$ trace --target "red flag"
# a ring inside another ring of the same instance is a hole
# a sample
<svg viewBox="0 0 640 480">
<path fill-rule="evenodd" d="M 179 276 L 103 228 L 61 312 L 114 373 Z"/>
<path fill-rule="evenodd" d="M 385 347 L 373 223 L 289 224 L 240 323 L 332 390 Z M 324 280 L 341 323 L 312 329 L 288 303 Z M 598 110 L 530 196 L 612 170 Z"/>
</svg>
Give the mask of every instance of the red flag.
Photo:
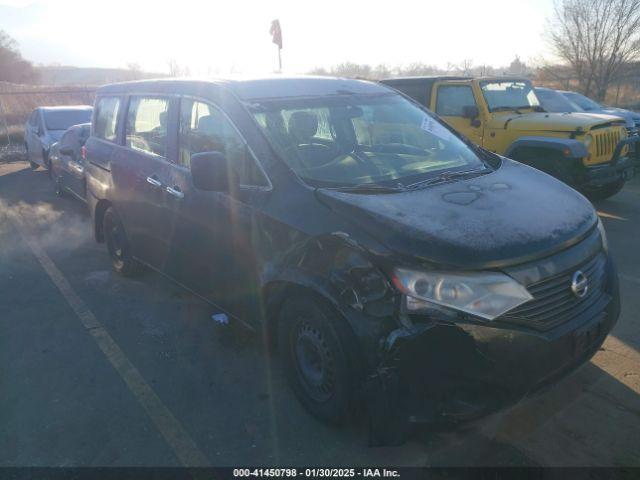
<svg viewBox="0 0 640 480">
<path fill-rule="evenodd" d="M 278 19 L 276 19 L 271 22 L 271 26 L 269 32 L 272 36 L 272 42 L 278 45 L 279 49 L 282 49 L 282 35 L 280 23 Z"/>
</svg>

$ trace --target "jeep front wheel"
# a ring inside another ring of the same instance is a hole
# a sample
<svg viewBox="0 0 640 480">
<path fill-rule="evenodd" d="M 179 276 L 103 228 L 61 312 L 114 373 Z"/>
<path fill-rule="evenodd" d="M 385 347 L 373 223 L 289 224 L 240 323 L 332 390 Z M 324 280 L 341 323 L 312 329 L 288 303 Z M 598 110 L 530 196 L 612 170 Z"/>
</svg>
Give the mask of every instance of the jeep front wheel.
<svg viewBox="0 0 640 480">
<path fill-rule="evenodd" d="M 625 179 L 620 179 L 613 183 L 599 187 L 595 187 L 587 189 L 584 192 L 585 196 L 594 202 L 604 200 L 609 198 L 615 195 L 621 191 L 625 184 Z"/>
</svg>

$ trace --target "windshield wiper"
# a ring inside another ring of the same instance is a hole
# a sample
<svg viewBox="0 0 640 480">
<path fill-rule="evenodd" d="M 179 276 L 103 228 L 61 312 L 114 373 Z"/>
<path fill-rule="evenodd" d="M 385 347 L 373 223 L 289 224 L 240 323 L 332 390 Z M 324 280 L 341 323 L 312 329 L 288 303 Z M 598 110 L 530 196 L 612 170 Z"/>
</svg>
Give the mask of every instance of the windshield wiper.
<svg viewBox="0 0 640 480">
<path fill-rule="evenodd" d="M 371 183 L 363 183 L 354 185 L 339 187 L 332 187 L 328 189 L 333 190 L 337 190 L 342 192 L 357 193 L 395 193 L 400 192 L 405 189 L 399 185 L 397 186 L 393 186 Z"/>
<path fill-rule="evenodd" d="M 520 110 L 523 109 L 533 109 L 534 107 L 530 105 L 526 105 L 522 106 L 501 106 L 495 107 L 491 109 L 492 112 L 503 111 L 516 111 L 514 112 L 521 114 Z"/>
<path fill-rule="evenodd" d="M 435 177 L 411 184 L 406 186 L 407 189 L 414 189 L 418 187 L 442 183 L 456 179 L 465 178 L 465 177 L 481 175 L 493 171 L 491 168 L 482 168 L 480 169 L 476 169 L 460 171 L 452 171 L 444 172 Z"/>
</svg>

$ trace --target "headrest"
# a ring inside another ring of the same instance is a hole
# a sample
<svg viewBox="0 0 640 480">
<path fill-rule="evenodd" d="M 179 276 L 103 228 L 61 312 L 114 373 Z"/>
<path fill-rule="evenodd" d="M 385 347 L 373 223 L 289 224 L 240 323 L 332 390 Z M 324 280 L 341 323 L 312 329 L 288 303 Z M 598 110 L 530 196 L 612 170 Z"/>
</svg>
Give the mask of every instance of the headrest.
<svg viewBox="0 0 640 480">
<path fill-rule="evenodd" d="M 206 134 L 211 135 L 219 134 L 219 122 L 215 119 L 213 115 L 207 115 L 199 118 L 196 128 L 198 132 Z"/>
<path fill-rule="evenodd" d="M 312 113 L 301 111 L 296 111 L 290 117 L 288 123 L 288 129 L 290 134 L 300 143 L 308 143 L 316 133 L 318 128 L 318 120 L 316 115 Z"/>
</svg>

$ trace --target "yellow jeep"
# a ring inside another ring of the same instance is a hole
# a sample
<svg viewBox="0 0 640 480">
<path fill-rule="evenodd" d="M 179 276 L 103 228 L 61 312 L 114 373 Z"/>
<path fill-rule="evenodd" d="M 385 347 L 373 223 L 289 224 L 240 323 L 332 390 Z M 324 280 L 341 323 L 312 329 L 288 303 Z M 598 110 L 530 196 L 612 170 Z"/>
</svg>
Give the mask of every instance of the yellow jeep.
<svg viewBox="0 0 640 480">
<path fill-rule="evenodd" d="M 552 175 L 579 190 L 594 200 L 606 198 L 621 190 L 625 182 L 634 175 L 634 161 L 627 156 L 629 143 L 636 142 L 635 138 L 628 138 L 623 119 L 609 115 L 582 113 L 548 113 L 542 109 L 530 81 L 522 78 L 501 77 L 481 78 L 455 77 L 411 77 L 385 80 L 381 82 L 396 89 L 430 109 L 473 142 L 486 149 L 535 167 Z"/>
</svg>

